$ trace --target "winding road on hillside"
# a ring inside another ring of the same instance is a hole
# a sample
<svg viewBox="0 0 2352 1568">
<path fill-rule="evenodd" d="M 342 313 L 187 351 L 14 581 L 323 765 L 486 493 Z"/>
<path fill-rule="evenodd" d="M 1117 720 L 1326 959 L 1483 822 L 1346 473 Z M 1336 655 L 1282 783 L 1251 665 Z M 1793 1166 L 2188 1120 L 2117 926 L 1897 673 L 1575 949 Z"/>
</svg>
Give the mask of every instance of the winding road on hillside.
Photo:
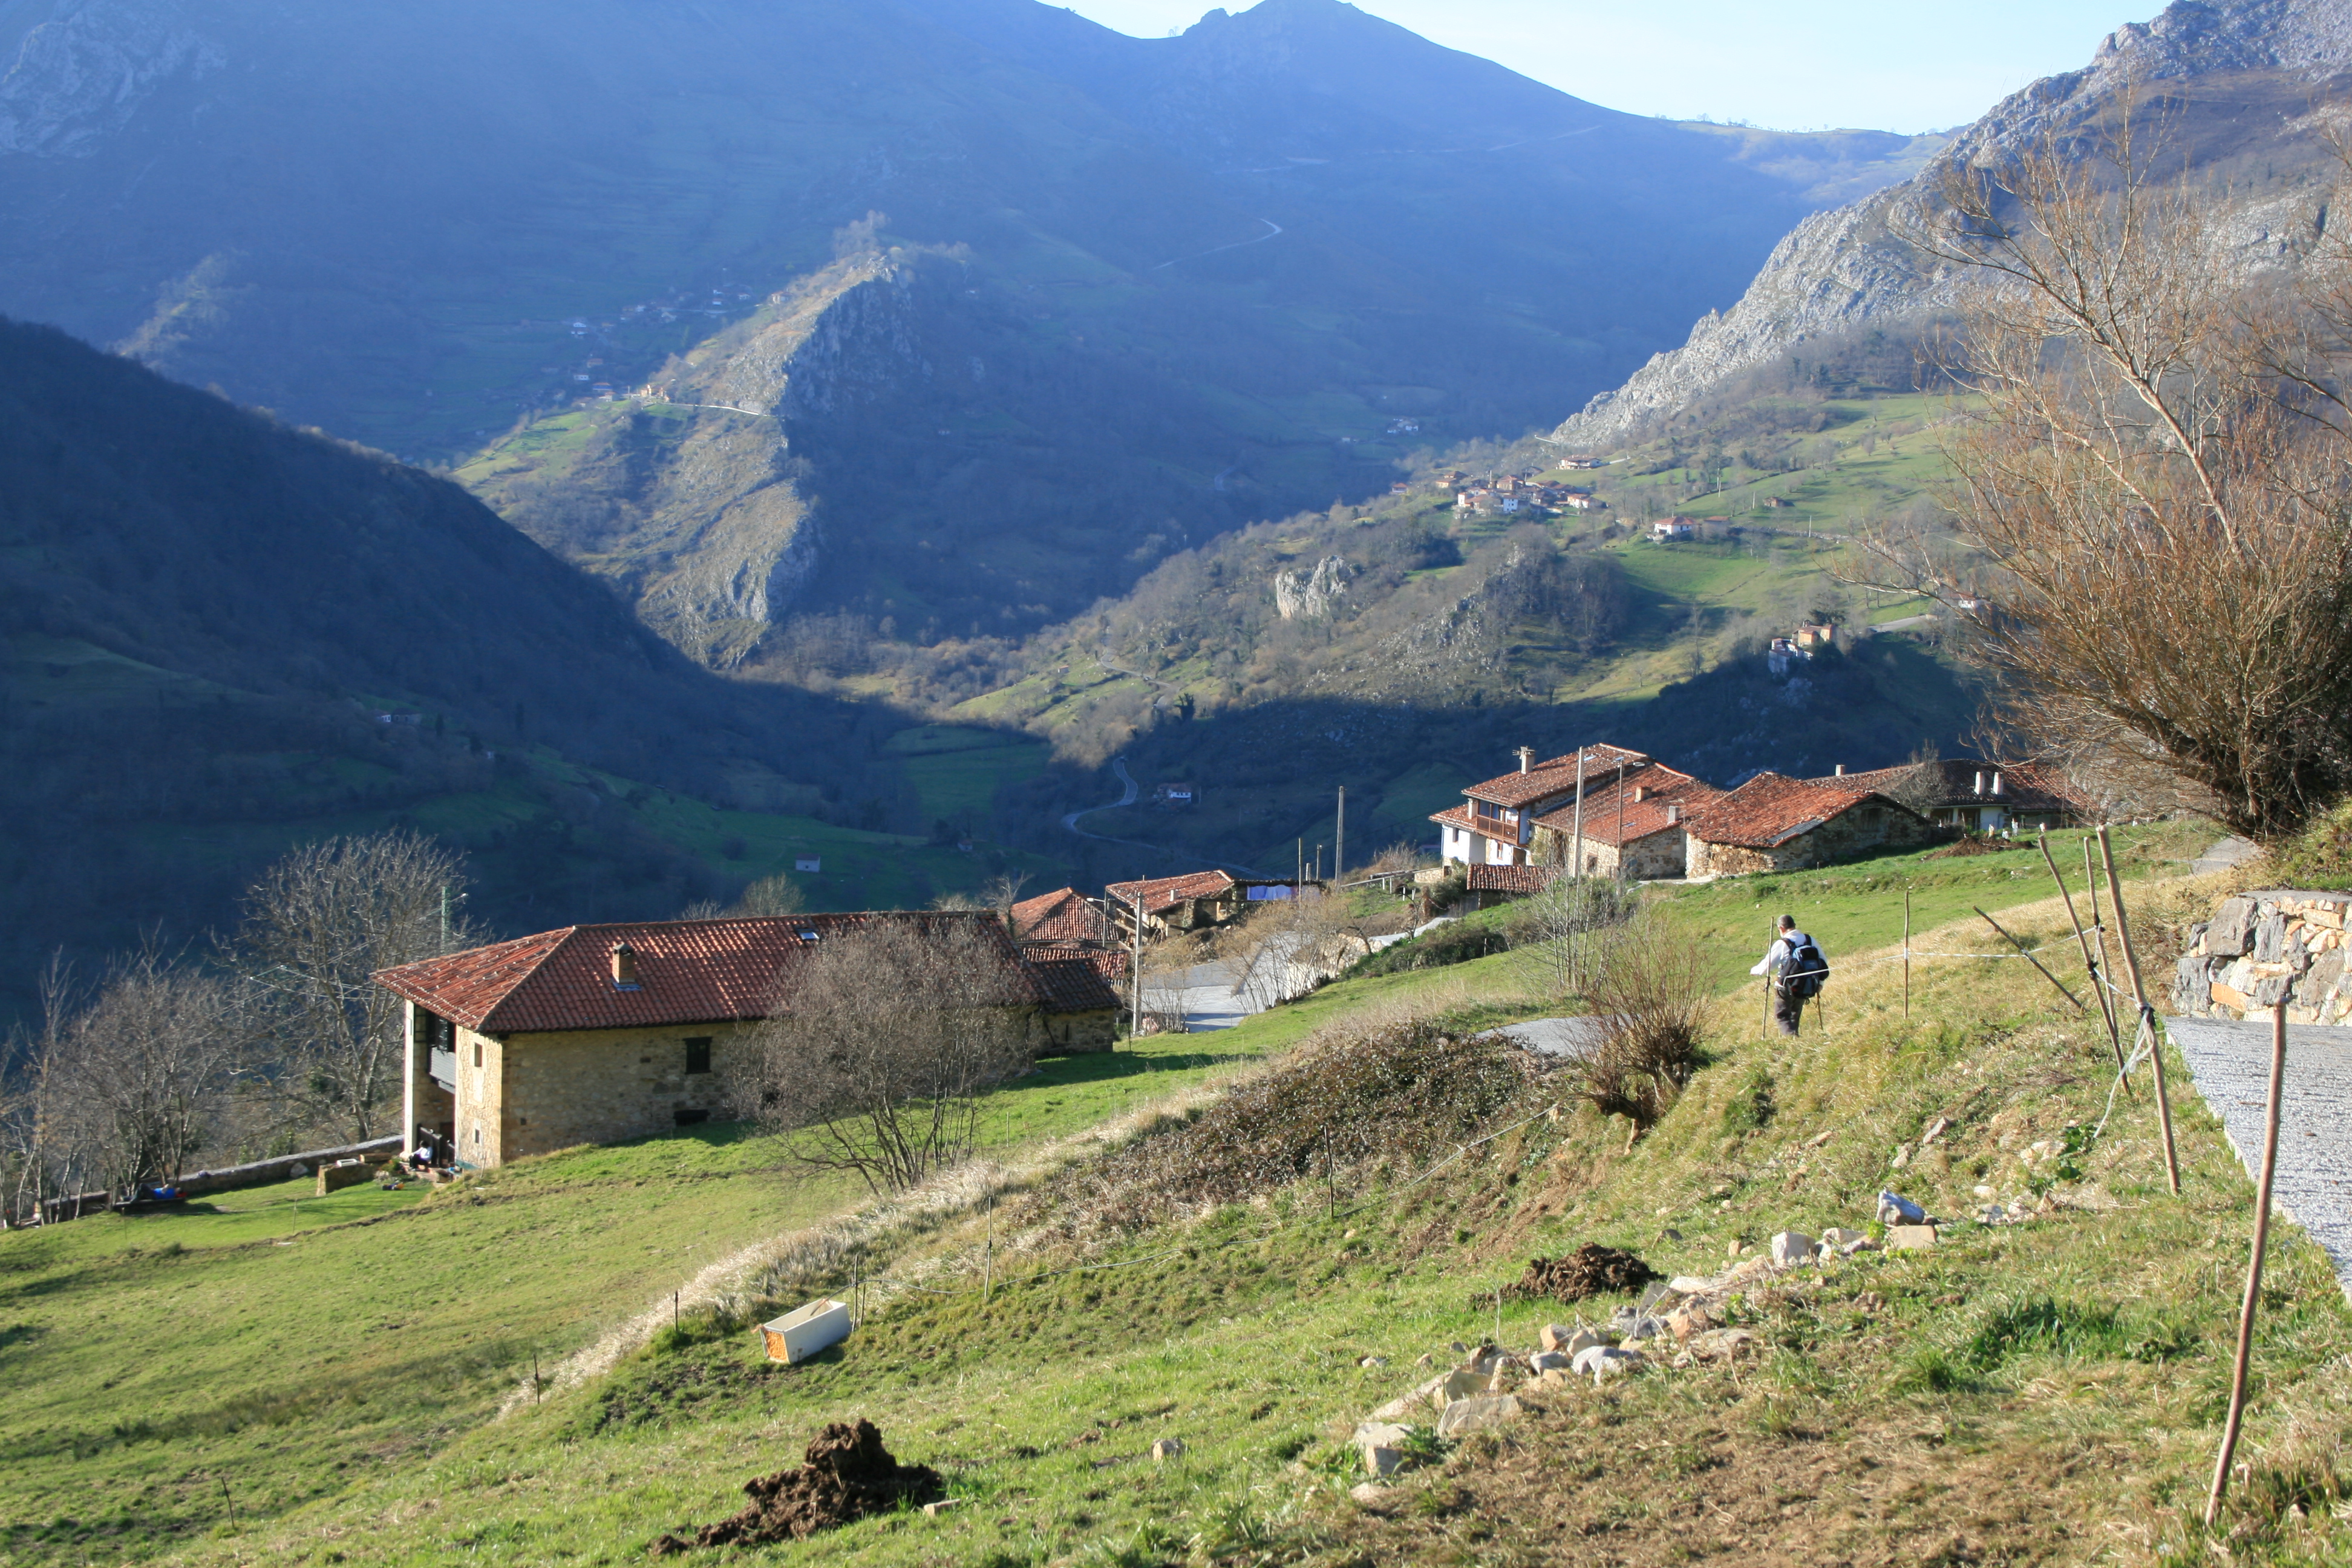
<svg viewBox="0 0 2352 1568">
<path fill-rule="evenodd" d="M 1162 846 L 1089 832 L 1078 826 L 1079 818 L 1103 811 L 1132 805 L 1139 796 L 1139 787 L 1128 770 L 1123 757 L 1112 760 L 1112 769 L 1123 786 L 1119 800 L 1067 813 L 1061 820 L 1065 828 L 1078 837 L 1100 842 L 1121 845 L 1202 863 L 1192 852 L 1171 849 Z M 1255 877 L 1265 875 L 1256 868 L 1238 862 L 1209 861 L 1205 864 L 1233 872 Z"/>
</svg>

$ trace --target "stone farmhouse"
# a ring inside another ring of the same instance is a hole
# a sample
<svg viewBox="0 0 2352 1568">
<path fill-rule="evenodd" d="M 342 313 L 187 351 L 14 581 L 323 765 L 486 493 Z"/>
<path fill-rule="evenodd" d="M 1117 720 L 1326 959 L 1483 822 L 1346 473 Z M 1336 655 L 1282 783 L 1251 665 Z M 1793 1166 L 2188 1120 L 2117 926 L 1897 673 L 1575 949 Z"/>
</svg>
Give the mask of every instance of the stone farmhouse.
<svg viewBox="0 0 2352 1568">
<path fill-rule="evenodd" d="M 1047 996 L 1044 1023 L 1053 1048 L 1066 1054 L 1110 1048 L 1117 1038 L 1126 997 L 1129 961 L 1119 927 L 1098 900 L 1088 899 L 1069 886 L 1014 904 L 1009 912 L 1012 933 Z"/>
<path fill-rule="evenodd" d="M 1687 843 L 1685 875 L 1693 878 L 1780 871 L 1814 867 L 1878 850 L 1916 846 L 1934 841 L 1942 832 L 1927 816 L 1853 779 L 1800 780 L 1768 772 L 1757 774 L 1734 790 L 1696 807 L 1684 822 Z"/>
<path fill-rule="evenodd" d="M 1643 754 L 1613 746 L 1599 745 L 1538 763 L 1529 749 L 1521 749 L 1519 770 L 1466 787 L 1464 804 L 1431 816 L 1440 827 L 1442 858 L 1473 868 L 1570 866 L 1580 856 L 1587 874 L 1647 879 L 1680 876 L 1686 859 L 1684 816 L 1723 792 Z M 1505 897 L 1514 890 L 1498 885 L 1490 889 Z"/>
<path fill-rule="evenodd" d="M 1147 939 L 1174 931 L 1202 929 L 1227 922 L 1247 907 L 1255 884 L 1245 882 L 1219 868 L 1184 875 L 1109 884 L 1106 889 L 1109 910 L 1124 932 L 1129 930 L 1139 908 Z"/>
<path fill-rule="evenodd" d="M 1856 784 L 1874 789 L 1948 827 L 1987 833 L 2013 828 L 2057 828 L 2077 826 L 2095 813 L 2054 773 L 2029 765 L 1990 763 L 1975 759 L 1938 759 L 1855 773 L 1843 772 L 1814 783 Z"/>
<path fill-rule="evenodd" d="M 573 926 L 400 966 L 373 977 L 405 1003 L 404 1140 L 467 1166 L 485 1167 L 574 1144 L 618 1141 L 709 1121 L 725 1113 L 725 1070 L 761 1020 L 791 1010 L 795 974 L 824 945 L 878 922 L 969 923 L 988 944 L 1001 948 L 1023 990 L 1012 1005 L 1028 1020 L 1042 1050 L 1103 1048 L 1100 1016 L 1118 1003 L 1092 960 L 1055 954 L 1028 963 L 993 911 L 827 914 Z"/>
</svg>

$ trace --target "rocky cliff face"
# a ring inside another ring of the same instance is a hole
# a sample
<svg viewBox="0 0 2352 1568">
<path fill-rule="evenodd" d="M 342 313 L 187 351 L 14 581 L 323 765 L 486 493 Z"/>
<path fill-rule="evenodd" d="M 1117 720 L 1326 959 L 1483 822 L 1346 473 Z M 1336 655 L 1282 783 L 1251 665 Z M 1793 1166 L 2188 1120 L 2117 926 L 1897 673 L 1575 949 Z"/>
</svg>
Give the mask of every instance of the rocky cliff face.
<svg viewBox="0 0 2352 1568">
<path fill-rule="evenodd" d="M 61 0 L 50 16 L 26 33 L 0 82 L 0 152 L 50 156 L 87 155 L 107 135 L 121 128 L 160 84 L 182 75 L 199 78 L 226 63 L 223 48 L 192 26 L 179 6 L 165 0 Z"/>
<path fill-rule="evenodd" d="M 1778 245 L 1744 297 L 1728 310 L 1703 316 L 1683 347 L 1658 354 L 1617 390 L 1601 395 L 1557 428 L 1556 440 L 1598 450 L 1617 445 L 1738 375 L 1814 341 L 1864 330 L 1916 331 L 1956 304 L 1961 279 L 1901 237 L 1933 217 L 1937 183 L 1948 167 L 1987 161 L 2052 135 L 2087 131 L 2120 108 L 2126 89 L 2169 100 L 2170 134 L 2193 168 L 2231 181 L 2229 238 L 2250 258 L 2276 258 L 2319 220 L 2326 190 L 2309 179 L 2278 186 L 2280 171 L 2315 170 L 2327 157 L 2315 121 L 2352 61 L 2352 0 L 2244 0 L 2231 5 L 2179 0 L 2149 23 L 2128 25 L 2109 37 L 2086 68 L 2040 80 L 2002 101 L 1913 177 L 1851 205 L 1809 217 Z"/>
<path fill-rule="evenodd" d="M 648 625 L 695 658 L 720 668 L 741 661 L 784 613 L 818 563 L 818 532 L 805 483 L 806 465 L 795 459 L 785 425 L 805 413 L 835 413 L 923 368 L 906 314 L 907 266 L 877 251 L 843 259 L 772 297 L 763 310 L 671 362 L 645 387 L 534 426 L 495 446 L 460 477 L 533 538 L 612 579 Z"/>
</svg>

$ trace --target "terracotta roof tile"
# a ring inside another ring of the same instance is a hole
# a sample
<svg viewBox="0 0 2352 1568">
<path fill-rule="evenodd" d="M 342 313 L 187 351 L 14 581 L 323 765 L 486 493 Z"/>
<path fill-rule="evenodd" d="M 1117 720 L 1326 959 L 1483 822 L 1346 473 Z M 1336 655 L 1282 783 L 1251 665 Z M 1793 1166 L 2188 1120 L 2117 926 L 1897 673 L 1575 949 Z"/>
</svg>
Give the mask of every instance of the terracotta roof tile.
<svg viewBox="0 0 2352 1568">
<path fill-rule="evenodd" d="M 1903 810 L 1909 810 L 1879 791 L 1842 779 L 1806 781 L 1768 772 L 1759 773 L 1731 792 L 1685 816 L 1685 826 L 1692 836 L 1706 843 L 1757 848 L 1775 847 L 1872 798 Z"/>
<path fill-rule="evenodd" d="M 1531 894 L 1540 890 L 1562 871 L 1564 868 L 1543 866 L 1473 865 L 1467 868 L 1466 889 L 1472 891 L 1486 890 Z"/>
<path fill-rule="evenodd" d="M 1025 943 L 1074 944 L 1113 942 L 1118 940 L 1111 920 L 1100 907 L 1072 888 L 1067 887 L 1013 904 L 1011 911 L 1015 937 Z"/>
<path fill-rule="evenodd" d="M 1582 827 L 1586 840 L 1616 847 L 1676 826 L 1668 808 L 1680 806 L 1683 817 L 1723 796 L 1723 792 L 1688 774 L 1651 761 L 1636 770 L 1629 767 L 1622 782 L 1624 804 L 1620 839 L 1619 781 L 1613 770 L 1598 787 L 1588 776 Z M 1563 834 L 1573 831 L 1576 813 L 1571 802 L 1538 817 L 1538 825 Z"/>
<path fill-rule="evenodd" d="M 1464 803 L 1430 815 L 1429 820 L 1444 825 L 1465 829 L 1475 827 L 1469 806 Z"/>
<path fill-rule="evenodd" d="M 770 1016 L 780 998 L 788 1007 L 792 970 L 822 944 L 878 921 L 971 922 L 1011 961 L 1017 954 L 1002 921 L 991 911 L 847 913 L 574 926 L 378 972 L 375 982 L 440 1016 L 479 1032 L 495 1034 L 746 1021 Z M 631 990 L 616 985 L 611 974 L 612 952 L 625 941 L 635 952 L 638 984 Z"/>
<path fill-rule="evenodd" d="M 1220 869 L 1172 877 L 1109 884 L 1106 890 L 1124 904 L 1140 901 L 1147 912 L 1157 913 L 1188 900 L 1218 897 L 1239 885 L 1234 878 Z"/>
<path fill-rule="evenodd" d="M 1039 983 L 1048 1013 L 1090 1012 L 1118 1008 L 1124 1005 L 1119 992 L 1126 974 L 1126 955 L 1116 951 L 1072 946 L 1033 946 L 1024 954 L 1024 960 Z"/>
<path fill-rule="evenodd" d="M 1923 811 L 1956 806 L 1993 805 L 2013 812 L 2067 812 L 2088 816 L 2093 809 L 2055 775 L 2029 764 L 2000 763 L 1966 758 L 1932 760 L 1809 781 L 1827 784 L 1853 784 L 1879 791 L 1913 808 Z M 2001 775 L 2003 789 L 1998 795 L 1990 793 L 1990 779 L 1996 773 Z M 1976 788 L 1981 775 L 1988 788 L 1981 793 Z"/>
<path fill-rule="evenodd" d="M 1572 796 L 1576 788 L 1577 753 L 1534 763 L 1528 772 L 1512 772 L 1465 787 L 1463 794 L 1505 806 L 1524 806 L 1564 793 Z M 1612 775 L 1621 760 L 1630 768 L 1650 762 L 1646 755 L 1621 748 L 1597 744 L 1583 748 L 1588 802 L 1594 780 L 1604 774 Z"/>
</svg>

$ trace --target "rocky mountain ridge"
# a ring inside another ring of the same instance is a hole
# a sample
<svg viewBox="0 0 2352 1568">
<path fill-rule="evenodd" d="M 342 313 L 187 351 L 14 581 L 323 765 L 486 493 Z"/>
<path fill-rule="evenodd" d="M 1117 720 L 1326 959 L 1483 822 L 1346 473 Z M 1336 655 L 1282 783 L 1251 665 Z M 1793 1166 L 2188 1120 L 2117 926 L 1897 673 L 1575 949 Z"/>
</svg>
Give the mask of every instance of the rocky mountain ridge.
<svg viewBox="0 0 2352 1568">
<path fill-rule="evenodd" d="M 2086 137 L 2137 93 L 2159 111 L 2194 173 L 2230 186 L 2225 237 L 2251 262 L 2277 258 L 2311 230 L 2326 200 L 2328 151 L 2320 133 L 2324 100 L 2341 97 L 2340 74 L 2352 68 L 2352 4 L 2345 0 L 2244 0 L 2230 5 L 2179 0 L 2149 23 L 2127 25 L 2108 37 L 2085 68 L 2041 79 L 2010 97 L 1956 137 L 1916 174 L 1845 206 L 1809 216 L 1780 243 L 1738 304 L 1701 317 L 1684 346 L 1656 355 L 1621 387 L 1597 396 L 1553 432 L 1561 445 L 1601 451 L 1621 444 L 1730 381 L 1813 342 L 1874 331 L 1895 334 L 1920 331 L 1956 305 L 1962 279 L 1903 237 L 1934 221 L 1937 184 L 1948 170 L 2011 155 L 2046 136 Z"/>
</svg>

